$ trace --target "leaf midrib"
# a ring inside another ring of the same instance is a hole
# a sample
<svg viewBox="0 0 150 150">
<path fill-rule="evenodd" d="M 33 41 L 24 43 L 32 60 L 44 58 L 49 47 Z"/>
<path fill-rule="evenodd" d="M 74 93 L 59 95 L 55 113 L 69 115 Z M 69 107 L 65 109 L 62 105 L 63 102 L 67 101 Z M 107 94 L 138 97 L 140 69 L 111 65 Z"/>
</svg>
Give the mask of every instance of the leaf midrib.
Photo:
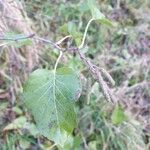
<svg viewBox="0 0 150 150">
<path fill-rule="evenodd" d="M 56 116 L 57 121 L 57 125 L 60 129 L 60 125 L 58 116 L 58 112 L 56 104 L 56 88 L 55 90 L 56 82 L 56 69 L 54 72 L 53 85 L 54 86 L 53 91 L 54 104 L 55 108 Z"/>
</svg>

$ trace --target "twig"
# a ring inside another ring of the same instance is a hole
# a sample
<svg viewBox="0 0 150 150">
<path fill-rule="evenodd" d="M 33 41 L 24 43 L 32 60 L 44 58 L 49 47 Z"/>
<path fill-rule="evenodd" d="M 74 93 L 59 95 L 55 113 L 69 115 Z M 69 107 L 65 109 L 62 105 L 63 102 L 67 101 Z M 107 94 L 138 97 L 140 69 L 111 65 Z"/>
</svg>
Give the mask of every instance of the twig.
<svg viewBox="0 0 150 150">
<path fill-rule="evenodd" d="M 55 43 L 49 40 L 36 36 L 32 38 L 34 38 L 35 39 L 43 42 L 48 43 L 57 49 L 61 51 L 65 51 L 66 49 L 59 47 L 58 44 Z"/>
<path fill-rule="evenodd" d="M 139 83 L 138 83 L 132 86 L 125 89 L 125 93 L 127 93 L 131 92 L 139 87 L 143 88 L 148 87 L 150 86 L 150 82 L 146 82 L 144 81 Z"/>
<path fill-rule="evenodd" d="M 66 49 L 59 47 L 58 44 L 46 39 L 36 36 L 34 35 L 36 34 L 29 34 L 31 35 L 21 37 L 13 38 L 4 38 L 0 37 L 0 40 L 3 41 L 14 41 L 15 42 L 20 41 L 26 39 L 32 39 L 30 38 L 37 40 L 47 43 L 51 45 L 57 49 L 63 51 L 67 50 Z M 4 44 L 6 43 L 0 45 L 1 46 L 9 44 L 9 43 Z"/>
<path fill-rule="evenodd" d="M 58 46 L 60 44 L 68 38 L 72 37 L 73 36 L 70 35 L 66 36 L 61 39 L 57 42 L 56 43 Z"/>
<path fill-rule="evenodd" d="M 34 34 L 29 34 L 31 35 L 21 37 L 13 38 L 0 38 L 0 40 L 5 41 L 18 41 L 26 39 L 32 38 L 36 35 Z"/>
<path fill-rule="evenodd" d="M 31 34 L 27 36 L 15 38 L 0 38 L 0 40 L 18 41 L 22 41 L 21 40 L 30 38 L 44 42 L 49 44 L 60 51 L 60 54 L 56 62 L 54 69 L 55 72 L 57 67 L 57 66 L 60 59 L 63 53 L 63 52 L 68 51 L 75 51 L 79 53 L 80 58 L 89 69 L 94 78 L 98 81 L 104 95 L 106 99 L 110 102 L 115 102 L 116 100 L 110 90 L 107 84 L 104 80 L 102 76 L 106 77 L 106 78 L 113 86 L 115 82 L 114 81 L 108 72 L 102 68 L 100 68 L 92 63 L 89 59 L 86 58 L 84 54 L 80 51 L 83 47 L 84 45 L 85 39 L 87 32 L 88 28 L 90 24 L 93 20 L 92 18 L 88 23 L 85 30 L 81 45 L 78 47 L 80 48 L 76 47 L 63 48 L 59 46 L 59 45 L 67 38 L 71 36 L 67 36 L 63 38 L 59 41 L 55 43 L 49 40 L 36 36 L 34 35 L 36 34 Z"/>
</svg>

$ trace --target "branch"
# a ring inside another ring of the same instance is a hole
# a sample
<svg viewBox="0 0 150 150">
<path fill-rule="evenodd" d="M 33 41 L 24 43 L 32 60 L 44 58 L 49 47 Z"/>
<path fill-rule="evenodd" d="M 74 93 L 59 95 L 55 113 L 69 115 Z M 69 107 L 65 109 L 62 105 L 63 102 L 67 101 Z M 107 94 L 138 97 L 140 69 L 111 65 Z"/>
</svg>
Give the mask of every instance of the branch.
<svg viewBox="0 0 150 150">
<path fill-rule="evenodd" d="M 32 38 L 36 35 L 34 34 L 29 34 L 31 35 L 21 37 L 13 38 L 4 38 L 0 37 L 0 40 L 5 41 L 20 41 L 26 39 Z"/>
<path fill-rule="evenodd" d="M 34 39 L 47 43 L 51 45 L 55 48 L 61 51 L 65 51 L 65 49 L 60 47 L 59 45 L 58 47 L 58 44 L 46 39 L 36 36 L 32 38 L 34 38 Z"/>
<path fill-rule="evenodd" d="M 34 35 L 36 34 L 29 34 L 31 35 L 21 37 L 11 38 L 4 38 L 0 37 L 0 40 L 3 41 L 12 41 L 16 42 L 27 39 L 33 39 L 47 43 L 51 45 L 57 49 L 63 51 L 64 51 L 66 50 L 58 46 L 58 44 L 46 39 L 36 36 Z M 1 44 L 0 46 L 7 45 L 5 44 Z M 9 44 L 8 42 L 7 44 Z"/>
<path fill-rule="evenodd" d="M 110 83 L 112 83 L 113 86 L 115 83 L 114 81 L 108 72 L 102 68 L 100 68 L 94 64 L 92 64 L 90 60 L 87 59 L 83 53 L 82 54 L 78 48 L 77 51 L 81 59 L 84 63 L 89 69 L 94 78 L 98 81 L 103 93 L 103 94 L 107 101 L 115 103 L 117 101 L 116 99 L 113 95 L 110 89 L 107 84 L 104 80 L 102 76 L 102 75 L 108 79 Z"/>
<path fill-rule="evenodd" d="M 55 65 L 55 67 L 54 69 L 55 71 L 58 64 L 58 62 L 61 57 L 63 52 L 68 51 L 75 51 L 79 54 L 80 58 L 89 69 L 93 77 L 98 81 L 103 93 L 103 94 L 108 101 L 111 102 L 116 102 L 116 99 L 111 92 L 111 91 L 107 84 L 104 80 L 102 76 L 104 76 L 113 86 L 115 83 L 114 81 L 108 72 L 102 68 L 100 68 L 94 64 L 88 59 L 85 56 L 82 52 L 79 51 L 83 48 L 83 47 L 85 40 L 85 39 L 87 32 L 89 26 L 92 21 L 92 18 L 88 23 L 85 30 L 83 38 L 82 43 L 79 47 L 80 48 L 76 47 L 63 48 L 59 46 L 66 38 L 70 37 L 71 36 L 67 36 L 63 38 L 57 42 L 55 43 L 49 40 L 36 36 L 34 35 L 36 34 L 31 34 L 27 36 L 15 38 L 0 38 L 0 40 L 15 41 L 20 41 L 26 39 L 31 39 L 31 38 L 36 40 L 44 42 L 49 44 L 60 51 L 60 54 Z"/>
</svg>

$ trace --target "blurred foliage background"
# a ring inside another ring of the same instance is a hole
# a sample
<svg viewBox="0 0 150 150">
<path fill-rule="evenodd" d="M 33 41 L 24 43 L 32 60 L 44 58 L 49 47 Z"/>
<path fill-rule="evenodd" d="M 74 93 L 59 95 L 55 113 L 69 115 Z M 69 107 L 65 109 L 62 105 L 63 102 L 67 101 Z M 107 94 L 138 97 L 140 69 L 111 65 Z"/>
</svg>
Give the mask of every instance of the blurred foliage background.
<svg viewBox="0 0 150 150">
<path fill-rule="evenodd" d="M 64 65 L 68 66 L 79 72 L 83 88 L 81 97 L 76 103 L 76 110 L 78 117 L 78 125 L 69 139 L 64 148 L 57 146 L 51 141 L 39 135 L 38 131 L 35 126 L 32 116 L 29 114 L 21 100 L 22 85 L 28 77 L 28 74 L 37 68 L 47 68 L 52 69 L 58 56 L 58 51 L 49 45 L 37 41 L 29 40 L 24 40 L 20 42 L 16 42 L 0 41 L 0 131 L 0 149 L 5 150 L 29 149 L 37 150 L 42 149 L 47 150 L 51 149 L 80 150 L 84 149 L 89 150 L 142 150 L 150 148 L 150 58 L 150 0 L 138 0 L 134 1 L 130 0 L 96 0 L 97 6 L 105 16 L 118 24 L 114 27 L 102 25 L 95 21 L 90 25 L 86 39 L 86 46 L 82 51 L 92 62 L 101 67 L 106 69 L 112 76 L 116 83 L 111 89 L 119 101 L 116 105 L 109 103 L 105 100 L 97 82 L 93 79 L 88 70 L 75 53 L 70 52 L 63 55 L 60 66 Z M 91 19 L 91 15 L 89 9 L 85 0 L 26 0 L 15 1 L 5 0 L 0 2 L 0 14 L 1 18 L 0 25 L 0 35 L 4 37 L 13 37 L 19 34 L 27 35 L 33 33 L 53 41 L 57 41 L 65 36 L 70 34 L 74 36 L 75 41 L 68 41 L 69 44 L 76 44 L 80 43 L 87 23 Z"/>
</svg>

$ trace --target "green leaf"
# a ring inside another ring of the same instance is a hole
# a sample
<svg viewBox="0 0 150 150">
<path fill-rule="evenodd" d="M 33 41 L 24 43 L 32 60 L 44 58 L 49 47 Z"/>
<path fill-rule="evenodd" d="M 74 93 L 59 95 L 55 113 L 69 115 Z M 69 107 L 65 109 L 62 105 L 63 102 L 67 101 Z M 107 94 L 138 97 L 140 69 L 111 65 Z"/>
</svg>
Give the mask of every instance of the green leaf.
<svg viewBox="0 0 150 150">
<path fill-rule="evenodd" d="M 13 121 L 13 122 L 7 125 L 3 130 L 3 131 L 16 129 L 23 128 L 23 127 L 25 124 L 27 120 L 26 119 L 24 116 L 20 116 L 22 117 L 17 118 L 14 120 Z"/>
<path fill-rule="evenodd" d="M 70 136 L 67 141 L 63 147 L 59 147 L 58 145 L 58 149 L 60 150 L 79 150 L 80 148 L 79 147 L 82 141 L 81 137 L 78 137 Z"/>
<path fill-rule="evenodd" d="M 74 39 L 77 46 L 79 46 L 81 43 L 82 39 L 82 35 L 77 29 L 76 25 L 74 23 L 70 22 L 68 24 L 68 31 L 71 36 L 72 34 L 73 39 Z"/>
<path fill-rule="evenodd" d="M 18 107 L 16 106 L 11 109 L 18 115 L 22 115 L 23 113 L 21 109 Z"/>
<path fill-rule="evenodd" d="M 104 25 L 116 27 L 117 26 L 116 22 L 112 22 L 112 21 L 104 17 L 104 18 L 99 19 L 99 22 Z"/>
<path fill-rule="evenodd" d="M 67 23 L 63 24 L 61 27 L 60 25 L 59 31 L 62 33 L 67 35 L 68 33 L 68 24 Z"/>
<path fill-rule="evenodd" d="M 98 8 L 97 8 L 94 0 L 87 0 L 88 5 L 91 11 L 92 17 L 94 20 L 97 20 L 102 24 L 109 26 L 115 26 L 116 24 L 108 19 L 107 19 L 103 13 L 102 14 Z"/>
<path fill-rule="evenodd" d="M 22 138 L 22 139 L 19 140 L 19 143 L 21 148 L 19 149 L 23 148 L 21 149 L 29 149 L 30 145 L 30 141 L 26 141 L 28 140 Z"/>
<path fill-rule="evenodd" d="M 117 105 L 116 105 L 111 117 L 112 121 L 112 123 L 117 125 L 121 123 L 126 120 L 126 117 L 123 110 L 121 106 Z"/>
<path fill-rule="evenodd" d="M 59 30 L 60 30 L 60 32 L 67 35 L 68 34 L 70 34 L 74 40 L 77 46 L 79 46 L 81 44 L 82 38 L 82 33 L 77 30 L 77 27 L 75 23 L 69 22 L 66 24 L 66 23 L 62 26 L 61 26 Z"/>
<path fill-rule="evenodd" d="M 93 19 L 95 19 L 96 20 L 105 18 L 104 14 L 101 13 L 98 8 L 94 7 L 91 11 Z"/>
<path fill-rule="evenodd" d="M 88 5 L 86 1 L 83 1 L 79 6 L 79 8 L 78 8 L 81 13 L 85 13 L 85 12 L 89 11 L 89 9 Z"/>
<path fill-rule="evenodd" d="M 87 0 L 88 7 L 91 9 L 94 9 L 95 6 L 96 8 L 96 4 L 95 0 Z"/>
<path fill-rule="evenodd" d="M 92 18 L 96 20 L 100 19 L 105 18 L 104 14 L 102 14 L 96 6 L 95 1 L 93 0 L 87 0 L 87 2 L 92 14 Z"/>
<path fill-rule="evenodd" d="M 38 129 L 37 129 L 35 124 L 33 123 L 31 123 L 27 122 L 24 127 L 26 129 L 30 132 L 30 134 L 34 136 L 35 137 L 39 135 L 39 133 Z"/>
<path fill-rule="evenodd" d="M 81 88 L 80 83 L 77 76 L 70 68 L 65 68 L 65 67 L 57 70 L 56 72 L 44 69 L 39 69 L 33 72 L 29 77 L 24 86 L 24 100 L 25 104 L 27 107 L 31 112 L 34 117 L 36 124 L 37 128 L 39 129 L 40 133 L 51 140 L 55 141 L 56 144 L 63 145 L 65 142 L 67 138 L 72 132 L 76 125 L 76 114 L 74 108 L 75 100 L 77 100 L 81 92 Z"/>
</svg>

